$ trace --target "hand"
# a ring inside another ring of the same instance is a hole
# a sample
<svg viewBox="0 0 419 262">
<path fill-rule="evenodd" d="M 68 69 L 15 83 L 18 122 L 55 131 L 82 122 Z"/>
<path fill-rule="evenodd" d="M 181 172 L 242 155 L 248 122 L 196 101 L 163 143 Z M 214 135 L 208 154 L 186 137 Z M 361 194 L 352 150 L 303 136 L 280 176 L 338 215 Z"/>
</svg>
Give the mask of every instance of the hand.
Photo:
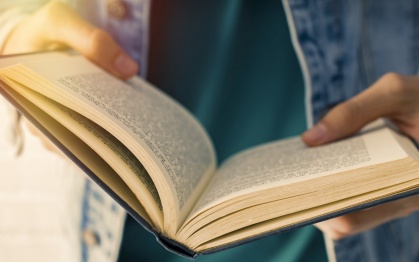
<svg viewBox="0 0 419 262">
<path fill-rule="evenodd" d="M 51 1 L 39 10 L 16 26 L 6 41 L 4 46 L 0 53 L 4 55 L 8 54 L 25 53 L 39 51 L 54 50 L 66 48 L 71 48 L 77 51 L 113 75 L 122 79 L 128 78 L 136 74 L 139 68 L 136 62 L 130 58 L 108 33 L 92 25 L 80 17 L 69 7 L 65 4 L 57 1 Z M 46 149 L 53 151 L 61 155 L 63 154 L 43 135 L 34 127 L 25 121 L 28 128 L 31 132 L 41 140 Z"/>
<path fill-rule="evenodd" d="M 69 7 L 65 4 L 57 1 L 51 1 L 42 8 L 16 26 L 7 39 L 1 54 L 11 54 L 60 49 L 69 47 L 77 51 L 104 69 L 117 77 L 124 79 L 128 78 L 136 74 L 139 67 L 136 62 L 129 57 L 116 43 L 108 33 L 92 25 L 80 17 Z"/>
<path fill-rule="evenodd" d="M 419 142 L 419 77 L 415 76 L 404 76 L 393 73 L 390 73 L 383 76 L 369 88 L 360 94 L 349 100 L 335 107 L 317 124 L 302 135 L 303 141 L 310 146 L 314 146 L 337 140 L 355 133 L 365 125 L 381 117 L 385 117 L 392 121 L 402 132 Z M 397 218 L 403 217 L 415 211 L 419 210 L 419 196 L 414 196 L 403 199 L 349 214 L 316 224 L 319 229 L 323 231 L 326 235 L 335 240 L 373 228 L 381 224 Z"/>
</svg>

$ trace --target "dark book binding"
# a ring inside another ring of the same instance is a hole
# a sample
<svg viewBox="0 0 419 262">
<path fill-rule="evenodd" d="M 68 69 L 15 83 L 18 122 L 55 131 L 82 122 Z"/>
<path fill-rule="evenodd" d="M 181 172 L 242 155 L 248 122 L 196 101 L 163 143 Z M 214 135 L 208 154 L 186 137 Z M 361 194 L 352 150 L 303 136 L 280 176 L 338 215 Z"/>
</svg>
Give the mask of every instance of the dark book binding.
<svg viewBox="0 0 419 262">
<path fill-rule="evenodd" d="M 0 94 L 7 100 L 25 117 L 35 126 L 53 143 L 72 161 L 81 169 L 96 183 L 121 206 L 140 224 L 148 231 L 153 234 L 154 234 L 157 240 L 163 247 L 169 251 L 184 257 L 192 259 L 200 255 L 215 253 L 254 241 L 259 239 L 277 234 L 284 233 L 299 228 L 346 214 L 352 212 L 379 205 L 388 202 L 411 196 L 419 193 L 419 188 L 414 189 L 387 197 L 378 199 L 364 204 L 351 207 L 301 222 L 282 228 L 264 233 L 234 242 L 198 253 L 190 249 L 182 244 L 161 234 L 152 228 L 150 224 L 137 213 L 92 171 L 80 161 L 78 157 L 71 152 L 47 130 L 28 112 L 1 87 L 4 86 L 8 86 L 0 80 Z"/>
</svg>

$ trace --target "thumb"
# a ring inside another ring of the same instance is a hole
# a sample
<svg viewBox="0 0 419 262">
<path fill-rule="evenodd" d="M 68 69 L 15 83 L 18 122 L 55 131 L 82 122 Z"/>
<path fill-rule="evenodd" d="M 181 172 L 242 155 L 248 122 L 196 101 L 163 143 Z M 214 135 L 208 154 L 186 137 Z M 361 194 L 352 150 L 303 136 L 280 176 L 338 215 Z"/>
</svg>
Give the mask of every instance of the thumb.
<svg viewBox="0 0 419 262">
<path fill-rule="evenodd" d="M 397 99 L 394 99 L 391 84 L 395 82 L 393 78 L 400 78 L 400 76 L 393 74 L 389 74 L 378 81 L 368 89 L 358 95 L 347 101 L 338 105 L 329 111 L 320 122 L 304 133 L 302 135 L 302 139 L 308 146 L 314 146 L 337 140 L 346 137 L 355 133 L 367 124 L 381 117 L 390 115 L 394 109 Z"/>
<path fill-rule="evenodd" d="M 60 43 L 66 45 L 74 49 L 107 71 L 120 78 L 125 79 L 136 74 L 139 68 L 138 64 L 126 54 L 124 50 L 118 45 L 108 33 L 94 26 L 83 19 L 67 5 L 56 1 L 53 1 L 44 8 L 42 16 L 48 18 L 50 26 L 47 26 L 46 33 L 49 37 L 46 41 Z"/>
</svg>

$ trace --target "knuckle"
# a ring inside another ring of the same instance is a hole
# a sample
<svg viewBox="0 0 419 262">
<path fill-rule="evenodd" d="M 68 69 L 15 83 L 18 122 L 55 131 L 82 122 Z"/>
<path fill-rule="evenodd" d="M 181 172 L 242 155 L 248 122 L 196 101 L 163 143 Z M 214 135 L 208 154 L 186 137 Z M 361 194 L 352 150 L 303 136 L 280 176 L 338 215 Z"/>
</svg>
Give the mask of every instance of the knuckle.
<svg viewBox="0 0 419 262">
<path fill-rule="evenodd" d="M 348 236 L 352 234 L 357 231 L 359 222 L 356 217 L 357 216 L 348 215 L 343 217 L 340 222 L 340 226 L 339 233 L 340 237 L 343 237 Z"/>
<path fill-rule="evenodd" d="M 382 90 L 383 98 L 388 102 L 390 107 L 400 110 L 404 108 L 410 104 L 416 104 L 417 90 L 416 86 L 411 84 L 408 77 L 395 73 L 387 73 L 379 80 L 382 81 L 379 86 L 382 86 Z M 412 101 L 414 103 L 408 103 Z"/>
<path fill-rule="evenodd" d="M 50 19 L 58 17 L 68 8 L 66 4 L 58 1 L 51 1 L 46 4 L 39 10 L 38 14 L 45 19 Z"/>
<path fill-rule="evenodd" d="M 57 31 L 61 30 L 62 26 L 68 21 L 68 16 L 73 10 L 65 3 L 58 1 L 51 1 L 47 3 L 32 16 L 31 17 L 30 21 L 32 28 L 36 28 L 35 33 L 42 34 L 43 38 L 47 41 L 61 41 L 58 38 Z"/>
<path fill-rule="evenodd" d="M 381 82 L 386 89 L 388 95 L 391 96 L 397 95 L 404 94 L 408 91 L 408 85 L 406 85 L 405 77 L 401 75 L 396 73 L 390 72 L 391 73 L 387 73 L 381 77 L 379 81 Z"/>
</svg>

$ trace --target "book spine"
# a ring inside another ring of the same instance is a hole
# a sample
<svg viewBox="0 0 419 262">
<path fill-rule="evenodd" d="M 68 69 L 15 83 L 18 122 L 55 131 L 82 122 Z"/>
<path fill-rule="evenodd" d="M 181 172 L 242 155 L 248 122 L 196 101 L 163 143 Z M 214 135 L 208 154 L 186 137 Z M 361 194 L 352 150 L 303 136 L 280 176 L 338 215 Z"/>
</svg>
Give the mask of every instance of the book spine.
<svg viewBox="0 0 419 262">
<path fill-rule="evenodd" d="M 156 235 L 157 240 L 163 247 L 169 251 L 181 256 L 189 259 L 193 259 L 197 257 L 199 255 L 187 247 L 178 242 L 166 237 L 167 236 L 160 235 Z"/>
</svg>

